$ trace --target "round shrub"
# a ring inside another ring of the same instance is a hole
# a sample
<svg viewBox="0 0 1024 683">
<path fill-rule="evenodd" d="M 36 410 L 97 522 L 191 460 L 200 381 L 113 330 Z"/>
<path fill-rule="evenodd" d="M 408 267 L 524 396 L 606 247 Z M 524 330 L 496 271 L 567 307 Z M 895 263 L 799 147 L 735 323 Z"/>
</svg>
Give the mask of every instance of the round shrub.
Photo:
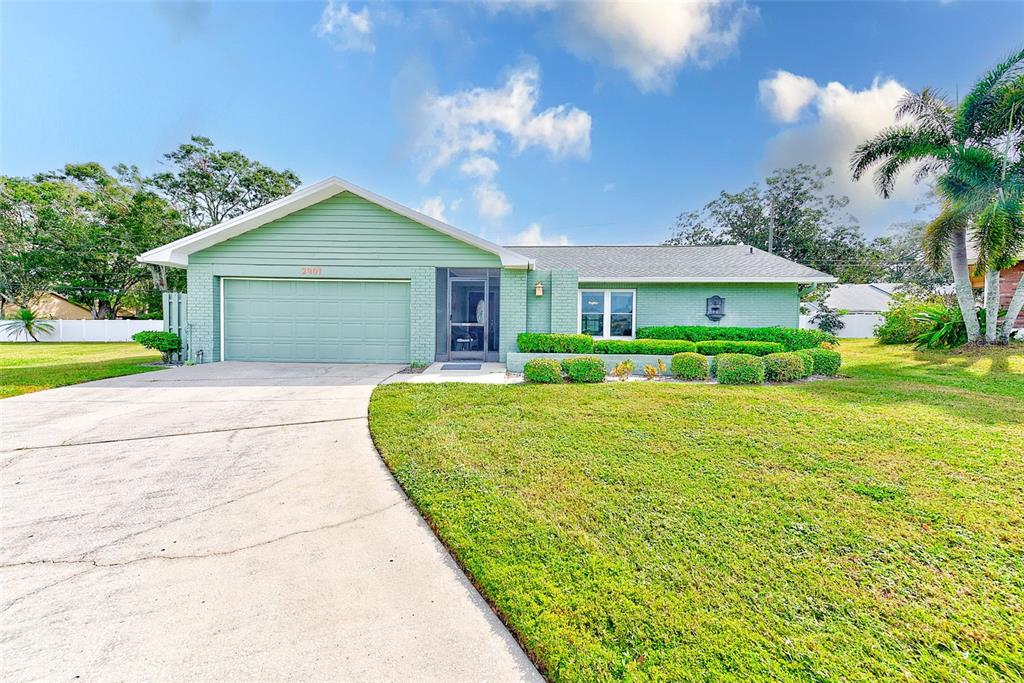
<svg viewBox="0 0 1024 683">
<path fill-rule="evenodd" d="M 672 355 L 671 366 L 672 374 L 678 378 L 688 380 L 707 379 L 709 375 L 709 363 L 706 356 L 693 352 L 683 352 Z"/>
<path fill-rule="evenodd" d="M 527 381 L 536 383 L 553 384 L 563 382 L 562 369 L 561 365 L 557 360 L 549 358 L 533 358 L 525 363 L 524 368 L 524 376 Z"/>
<path fill-rule="evenodd" d="M 765 367 L 761 358 L 753 355 L 727 353 L 716 356 L 714 366 L 715 375 L 720 384 L 760 384 L 764 382 L 765 376 Z"/>
<path fill-rule="evenodd" d="M 841 364 L 841 357 L 839 353 L 833 350 L 820 348 L 810 350 L 813 356 L 814 366 L 814 373 L 818 375 L 834 376 L 837 374 Z"/>
<path fill-rule="evenodd" d="M 604 361 L 600 358 L 595 356 L 578 356 L 563 360 L 561 366 L 570 381 L 576 383 L 596 383 L 603 382 L 606 374 Z"/>
<path fill-rule="evenodd" d="M 802 378 L 804 371 L 804 361 L 798 354 L 790 352 L 770 354 L 762 358 L 764 366 L 766 380 L 776 382 L 790 382 Z"/>
<path fill-rule="evenodd" d="M 813 354 L 810 349 L 802 349 L 794 352 L 797 356 L 801 358 L 803 365 L 803 371 L 800 377 L 808 377 L 814 374 L 814 359 Z"/>
<path fill-rule="evenodd" d="M 156 350 L 161 352 L 164 363 L 170 363 L 172 354 L 181 350 L 181 339 L 176 333 L 165 331 L 141 331 L 132 335 L 132 339 L 136 342 L 147 348 Z"/>
</svg>

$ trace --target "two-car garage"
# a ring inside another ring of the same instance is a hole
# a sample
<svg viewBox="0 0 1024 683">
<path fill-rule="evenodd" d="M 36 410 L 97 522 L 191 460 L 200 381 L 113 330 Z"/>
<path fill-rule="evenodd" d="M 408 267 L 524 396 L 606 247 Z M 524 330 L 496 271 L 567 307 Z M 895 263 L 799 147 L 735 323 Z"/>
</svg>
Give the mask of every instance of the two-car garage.
<svg viewBox="0 0 1024 683">
<path fill-rule="evenodd" d="M 223 360 L 344 363 L 353 362 L 408 363 L 410 358 L 410 285 L 408 281 L 390 280 L 354 280 L 243 278 L 226 277 L 221 280 L 221 340 Z"/>
</svg>

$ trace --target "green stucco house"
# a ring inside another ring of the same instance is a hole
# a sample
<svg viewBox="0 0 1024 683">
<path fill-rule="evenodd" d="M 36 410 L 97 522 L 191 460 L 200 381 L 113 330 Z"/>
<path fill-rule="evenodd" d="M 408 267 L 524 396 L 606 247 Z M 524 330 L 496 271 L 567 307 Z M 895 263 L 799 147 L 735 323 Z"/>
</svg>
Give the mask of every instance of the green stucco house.
<svg viewBox="0 0 1024 683">
<path fill-rule="evenodd" d="M 688 247 L 657 246 L 501 247 L 342 180 L 331 177 L 263 207 L 143 254 L 142 262 L 187 269 L 187 319 L 176 322 L 187 344 L 187 357 L 197 362 L 232 361 L 424 363 L 440 360 L 504 360 L 520 332 L 588 333 L 596 337 L 631 338 L 638 327 L 666 324 L 797 327 L 799 319 L 798 285 L 835 281 L 829 275 L 748 246 Z"/>
</svg>

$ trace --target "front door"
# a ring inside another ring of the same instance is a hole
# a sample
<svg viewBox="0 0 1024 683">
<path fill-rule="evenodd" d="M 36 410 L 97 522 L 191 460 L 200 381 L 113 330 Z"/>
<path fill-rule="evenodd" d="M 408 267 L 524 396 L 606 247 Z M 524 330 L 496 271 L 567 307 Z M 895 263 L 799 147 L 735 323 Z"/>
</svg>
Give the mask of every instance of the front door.
<svg viewBox="0 0 1024 683">
<path fill-rule="evenodd" d="M 488 278 L 450 278 L 449 283 L 449 358 L 453 360 L 485 360 L 488 349 Z"/>
</svg>

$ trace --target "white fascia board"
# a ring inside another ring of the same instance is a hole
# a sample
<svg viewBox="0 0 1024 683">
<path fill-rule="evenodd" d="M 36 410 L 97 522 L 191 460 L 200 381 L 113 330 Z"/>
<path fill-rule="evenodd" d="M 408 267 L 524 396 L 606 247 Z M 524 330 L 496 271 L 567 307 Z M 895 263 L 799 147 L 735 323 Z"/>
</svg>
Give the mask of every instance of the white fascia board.
<svg viewBox="0 0 1024 683">
<path fill-rule="evenodd" d="M 331 177 L 299 190 L 285 197 L 230 220 L 146 252 L 138 257 L 139 261 L 152 264 L 182 267 L 187 266 L 189 255 L 324 200 L 341 192 L 347 191 L 425 226 L 499 256 L 503 267 L 525 269 L 531 268 L 531 260 L 522 255 L 454 227 L 341 179 Z"/>
<path fill-rule="evenodd" d="M 718 277 L 714 276 L 700 277 L 653 277 L 649 276 L 635 277 L 580 276 L 577 280 L 581 283 L 769 283 L 792 284 L 812 284 L 837 282 L 837 278 L 830 276 L 804 277 L 750 276 L 740 277 Z"/>
</svg>

